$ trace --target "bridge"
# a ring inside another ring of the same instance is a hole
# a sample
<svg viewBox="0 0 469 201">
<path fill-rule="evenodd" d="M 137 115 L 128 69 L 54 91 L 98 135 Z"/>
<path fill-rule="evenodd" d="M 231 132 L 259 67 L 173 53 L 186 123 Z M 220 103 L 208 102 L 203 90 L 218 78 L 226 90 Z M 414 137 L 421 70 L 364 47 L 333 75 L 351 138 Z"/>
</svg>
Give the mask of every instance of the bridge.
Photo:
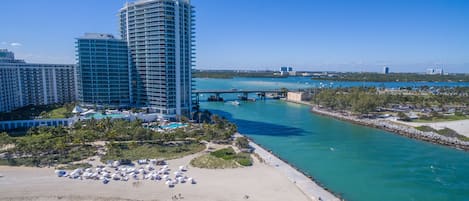
<svg viewBox="0 0 469 201">
<path fill-rule="evenodd" d="M 264 99 L 266 98 L 266 94 L 274 94 L 273 98 L 274 97 L 285 97 L 286 95 L 284 90 L 280 89 L 248 89 L 244 90 L 240 89 L 211 89 L 207 90 L 195 90 L 191 92 L 196 95 L 196 102 L 199 103 L 199 100 L 200 94 L 212 94 L 214 95 L 214 99 L 220 101 L 221 99 L 220 95 L 223 94 L 242 94 L 242 95 L 246 100 L 248 96 L 248 94 L 256 93 L 260 99 Z M 288 89 L 290 90 L 287 91 L 301 91 L 301 89 L 293 90 Z"/>
<path fill-rule="evenodd" d="M 266 89 L 252 90 L 244 90 L 232 89 L 230 90 L 196 90 L 192 91 L 192 93 L 197 94 L 212 94 L 235 93 L 281 93 L 284 92 L 280 89 L 270 89 L 264 90 Z"/>
</svg>

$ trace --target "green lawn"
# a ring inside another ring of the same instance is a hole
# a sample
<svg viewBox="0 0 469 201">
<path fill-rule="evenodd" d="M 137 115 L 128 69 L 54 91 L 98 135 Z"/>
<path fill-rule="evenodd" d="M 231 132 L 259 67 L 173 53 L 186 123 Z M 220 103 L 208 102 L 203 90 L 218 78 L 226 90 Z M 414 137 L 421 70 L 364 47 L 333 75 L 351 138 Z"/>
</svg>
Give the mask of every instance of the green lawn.
<svg viewBox="0 0 469 201">
<path fill-rule="evenodd" d="M 46 113 L 43 118 L 66 118 L 70 116 L 71 111 L 67 110 L 68 109 L 64 107 L 61 107 L 54 109 Z"/>
<path fill-rule="evenodd" d="M 147 159 L 171 159 L 178 158 L 205 150 L 205 145 L 193 142 L 189 144 L 177 145 L 168 146 L 170 145 L 148 144 L 138 145 L 135 147 L 129 147 L 127 143 L 122 143 L 117 146 L 120 148 L 113 148 L 113 150 L 108 150 L 106 154 L 101 159 L 101 161 L 126 159 L 132 160 Z"/>
<path fill-rule="evenodd" d="M 196 167 L 214 169 L 234 168 L 242 166 L 252 166 L 252 159 L 249 153 L 236 153 L 232 147 L 222 149 L 218 150 L 209 154 L 203 155 L 192 160 L 190 164 Z"/>
<path fill-rule="evenodd" d="M 63 154 L 57 154 L 59 153 L 45 155 L 41 156 L 16 158 L 8 160 L 6 159 L 0 159 L 0 165 L 21 166 L 42 166 L 42 167 L 51 165 L 62 164 L 67 164 L 75 161 L 79 161 L 95 155 L 96 153 L 95 149 L 87 144 L 83 146 L 77 146 L 69 150 Z"/>
<path fill-rule="evenodd" d="M 191 160 L 190 164 L 195 167 L 211 169 L 217 169 L 234 168 L 239 167 L 239 163 L 238 165 L 234 160 L 227 160 L 213 156 L 210 154 L 206 154 L 201 156 L 200 156 Z"/>
<path fill-rule="evenodd" d="M 55 104 L 50 105 L 27 106 L 8 112 L 4 113 L 0 113 L 0 121 L 15 120 L 25 120 L 37 118 L 47 119 L 50 118 L 67 118 L 72 116 L 72 111 L 75 104 L 67 104 L 63 105 Z"/>
</svg>

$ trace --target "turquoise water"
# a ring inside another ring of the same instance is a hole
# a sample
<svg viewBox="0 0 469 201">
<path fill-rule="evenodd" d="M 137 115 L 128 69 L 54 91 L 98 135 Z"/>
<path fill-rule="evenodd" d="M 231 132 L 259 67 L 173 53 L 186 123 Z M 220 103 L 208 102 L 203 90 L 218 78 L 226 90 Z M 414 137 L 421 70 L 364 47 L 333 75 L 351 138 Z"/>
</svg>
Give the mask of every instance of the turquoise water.
<svg viewBox="0 0 469 201">
<path fill-rule="evenodd" d="M 406 200 L 469 200 L 469 153 L 446 147 L 418 141 L 380 130 L 356 125 L 326 117 L 322 117 L 311 113 L 309 107 L 275 100 L 267 101 L 247 102 L 237 107 L 224 103 L 214 103 L 202 102 L 200 107 L 229 118 L 237 124 L 240 132 L 246 134 L 257 142 L 313 177 L 332 191 L 341 195 L 347 200 L 381 200 L 385 201 Z M 243 78 L 232 80 L 198 79 L 197 86 L 201 89 L 209 89 L 214 86 L 243 89 L 248 87 L 253 88 L 280 86 L 286 81 L 270 81 Z M 298 85 L 293 79 L 288 81 L 285 85 Z M 258 84 L 246 84 L 246 82 L 256 83 Z"/>
<path fill-rule="evenodd" d="M 284 87 L 291 89 L 306 88 L 323 85 L 324 86 L 340 87 L 353 86 L 373 86 L 391 88 L 405 87 L 432 86 L 469 86 L 469 82 L 340 82 L 328 81 L 312 80 L 307 77 L 290 77 L 286 78 L 245 78 L 223 79 L 196 78 L 197 89 L 272 89 L 278 89 Z"/>
<path fill-rule="evenodd" d="M 178 129 L 176 128 L 186 127 L 187 125 L 188 124 L 178 123 L 170 123 L 170 124 L 162 126 L 159 126 L 163 129 Z"/>
<path fill-rule="evenodd" d="M 86 117 L 88 118 L 102 119 L 110 117 L 111 118 L 123 118 L 126 116 L 122 114 L 108 114 L 96 113 L 88 116 Z"/>
</svg>

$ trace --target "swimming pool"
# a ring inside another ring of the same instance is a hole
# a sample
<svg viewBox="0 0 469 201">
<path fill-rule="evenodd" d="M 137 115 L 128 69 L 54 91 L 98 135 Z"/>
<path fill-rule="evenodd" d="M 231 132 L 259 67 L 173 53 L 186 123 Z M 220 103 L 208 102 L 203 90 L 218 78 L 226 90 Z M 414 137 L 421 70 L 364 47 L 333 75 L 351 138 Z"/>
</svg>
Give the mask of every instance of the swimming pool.
<svg viewBox="0 0 469 201">
<path fill-rule="evenodd" d="M 170 123 L 170 124 L 163 126 L 159 126 L 163 129 L 175 129 L 184 127 L 188 126 L 188 124 L 178 123 Z"/>
</svg>

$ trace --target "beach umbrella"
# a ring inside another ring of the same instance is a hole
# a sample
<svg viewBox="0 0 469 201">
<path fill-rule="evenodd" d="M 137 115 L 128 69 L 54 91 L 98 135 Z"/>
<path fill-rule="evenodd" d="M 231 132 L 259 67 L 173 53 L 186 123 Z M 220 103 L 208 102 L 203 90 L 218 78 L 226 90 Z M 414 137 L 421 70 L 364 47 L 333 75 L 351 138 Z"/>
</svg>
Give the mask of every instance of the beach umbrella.
<svg viewBox="0 0 469 201">
<path fill-rule="evenodd" d="M 168 181 L 169 180 L 170 180 L 169 176 L 167 175 L 163 175 L 163 177 L 162 178 Z"/>
<path fill-rule="evenodd" d="M 106 178 L 104 178 L 102 182 L 104 183 L 102 184 L 106 184 L 109 183 L 110 180 Z"/>
<path fill-rule="evenodd" d="M 185 171 L 185 167 L 183 166 L 179 166 L 179 170 L 181 171 Z"/>
<path fill-rule="evenodd" d="M 185 183 L 185 181 L 183 177 L 179 177 L 178 179 L 177 177 L 177 181 L 179 181 L 181 183 Z"/>
<path fill-rule="evenodd" d="M 62 170 L 55 170 L 55 174 L 59 177 L 61 177 L 65 175 L 66 173 L 66 171 Z"/>
<path fill-rule="evenodd" d="M 190 182 L 192 184 L 196 184 L 196 182 L 193 178 L 189 177 L 191 178 L 188 178 L 188 182 Z"/>
</svg>

